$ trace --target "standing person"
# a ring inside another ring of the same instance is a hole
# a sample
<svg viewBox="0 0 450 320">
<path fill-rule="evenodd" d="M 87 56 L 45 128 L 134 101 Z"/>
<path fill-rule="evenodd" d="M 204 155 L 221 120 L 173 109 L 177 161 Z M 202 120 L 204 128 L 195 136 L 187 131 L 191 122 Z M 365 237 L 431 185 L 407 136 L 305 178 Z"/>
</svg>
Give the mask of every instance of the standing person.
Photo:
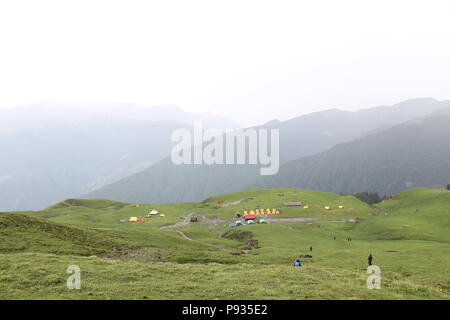
<svg viewBox="0 0 450 320">
<path fill-rule="evenodd" d="M 334 236 L 334 240 L 336 240 L 336 236 Z"/>
<path fill-rule="evenodd" d="M 310 247 L 310 251 L 312 252 L 313 251 L 313 247 L 311 245 Z"/>
<path fill-rule="evenodd" d="M 368 258 L 368 265 L 371 266 L 372 264 L 373 257 L 371 253 Z"/>
</svg>

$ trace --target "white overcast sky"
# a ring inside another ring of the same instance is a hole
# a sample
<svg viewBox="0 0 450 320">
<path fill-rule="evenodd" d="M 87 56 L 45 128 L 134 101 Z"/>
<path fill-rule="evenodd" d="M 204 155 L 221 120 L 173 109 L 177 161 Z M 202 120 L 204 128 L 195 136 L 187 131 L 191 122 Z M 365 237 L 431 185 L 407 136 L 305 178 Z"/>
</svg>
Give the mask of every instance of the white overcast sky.
<svg viewBox="0 0 450 320">
<path fill-rule="evenodd" d="M 39 100 L 97 100 L 111 102 L 133 102 L 147 106 L 159 104 L 176 104 L 186 110 L 196 112 L 210 112 L 231 117 L 245 124 L 254 124 L 275 118 L 285 119 L 314 111 L 335 107 L 351 110 L 383 104 L 388 105 L 410 98 L 431 96 L 440 99 L 450 99 L 450 0 L 329 1 L 262 1 L 217 1 L 213 0 L 201 1 L 129 1 L 79 1 L 40 1 L 0 0 L 0 107 L 17 106 Z"/>
</svg>

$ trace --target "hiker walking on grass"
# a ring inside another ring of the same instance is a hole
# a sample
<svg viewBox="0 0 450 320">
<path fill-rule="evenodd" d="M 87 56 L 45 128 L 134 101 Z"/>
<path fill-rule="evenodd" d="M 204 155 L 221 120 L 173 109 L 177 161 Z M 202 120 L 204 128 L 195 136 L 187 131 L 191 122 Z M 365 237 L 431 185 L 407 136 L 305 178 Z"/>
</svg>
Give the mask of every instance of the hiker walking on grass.
<svg viewBox="0 0 450 320">
<path fill-rule="evenodd" d="M 371 266 L 372 264 L 373 257 L 371 253 L 368 258 L 368 265 Z"/>
</svg>

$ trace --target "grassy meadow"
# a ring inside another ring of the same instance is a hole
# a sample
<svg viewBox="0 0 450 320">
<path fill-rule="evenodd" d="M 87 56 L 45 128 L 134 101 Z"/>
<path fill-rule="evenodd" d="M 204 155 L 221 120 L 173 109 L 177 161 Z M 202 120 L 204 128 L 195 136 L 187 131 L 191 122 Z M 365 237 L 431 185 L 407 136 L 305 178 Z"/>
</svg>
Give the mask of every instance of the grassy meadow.
<svg viewBox="0 0 450 320">
<path fill-rule="evenodd" d="M 0 213 L 0 299 L 449 299 L 450 245 L 450 191 L 437 189 L 413 189 L 400 193 L 384 203 L 370 206 L 351 196 L 343 196 L 322 192 L 293 189 L 263 189 L 245 191 L 212 197 L 200 203 L 148 204 L 131 204 L 99 199 L 90 200 L 72 199 L 61 202 L 41 211 Z M 265 216 L 269 223 L 231 227 L 235 220 L 235 212 L 242 212 L 259 207 L 267 209 L 280 208 L 282 214 Z M 381 290 L 367 289 L 367 256 L 373 254 L 373 263 L 381 268 Z M 81 290 L 68 290 L 66 286 L 67 275 L 66 270 L 69 265 L 78 265 L 81 270 Z M 284 207 L 283 202 L 299 201 L 310 207 Z M 155 209 L 166 215 L 147 218 L 147 212 Z M 129 223 L 129 217 L 145 218 L 145 223 Z M 304 266 L 295 269 L 291 264 L 298 257 Z M 190 222 L 191 217 L 196 217 L 199 222 Z"/>
</svg>

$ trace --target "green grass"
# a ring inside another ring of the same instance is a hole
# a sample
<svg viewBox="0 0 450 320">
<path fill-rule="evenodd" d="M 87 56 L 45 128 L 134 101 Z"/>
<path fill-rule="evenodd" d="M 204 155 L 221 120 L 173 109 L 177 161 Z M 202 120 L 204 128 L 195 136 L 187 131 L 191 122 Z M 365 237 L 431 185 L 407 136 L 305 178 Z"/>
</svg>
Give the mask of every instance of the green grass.
<svg viewBox="0 0 450 320">
<path fill-rule="evenodd" d="M 210 198 L 201 203 L 181 203 L 158 205 L 124 203 L 106 200 L 66 200 L 43 211 L 0 214 L 0 298 L 63 299 L 413 299 L 448 299 L 450 263 L 450 192 L 446 190 L 428 189 L 414 189 L 400 193 L 387 202 L 372 207 L 352 197 L 321 192 L 293 189 L 263 189 L 244 191 Z M 242 212 L 258 206 L 265 208 L 281 208 L 283 213 L 272 218 L 318 218 L 316 222 L 283 221 L 264 225 L 247 225 L 230 229 L 236 211 Z M 368 290 L 366 286 L 367 255 L 374 255 L 374 263 L 382 269 L 382 290 Z M 82 291 L 69 291 L 64 284 L 68 276 L 65 271 L 69 264 L 79 265 L 82 271 Z M 145 223 L 120 222 L 132 216 L 144 217 L 151 209 L 157 209 L 167 216 L 147 218 Z M 284 207 L 283 202 L 300 201 L 310 206 L 308 210 L 298 207 Z M 303 268 L 292 268 L 293 259 L 307 254 L 313 258 L 301 258 Z M 249 198 L 253 199 L 226 207 L 218 206 L 215 201 L 224 200 L 226 204 Z M 191 216 L 199 217 L 197 223 L 188 222 Z M 249 245 L 249 241 L 257 241 L 258 249 Z M 323 206 L 331 206 L 333 210 L 325 211 Z"/>
<path fill-rule="evenodd" d="M 92 255 L 97 254 L 108 254 L 113 252 L 115 248 L 126 247 L 131 248 L 137 246 L 119 234 L 114 234 L 104 231 L 92 229 L 82 229 L 54 223 L 19 214 L 0 214 L 0 234 L 2 241 L 0 241 L 0 250 L 2 253 L 17 252 L 39 252 L 61 254 Z"/>
<path fill-rule="evenodd" d="M 385 203 L 377 205 L 375 212 L 379 213 L 372 218 L 358 225 L 357 231 L 366 237 L 376 239 L 407 239 L 411 240 L 450 241 L 450 192 L 446 190 L 417 188 L 400 193 Z"/>
<path fill-rule="evenodd" d="M 0 270 L 2 289 L 0 295 L 2 299 L 28 298 L 33 299 L 169 299 L 340 299 L 443 299 L 447 297 L 439 287 L 432 287 L 416 283 L 401 273 L 389 271 L 383 272 L 382 290 L 367 290 L 365 268 L 341 268 L 317 267 L 310 265 L 301 268 L 279 265 L 260 265 L 244 264 L 230 265 L 208 264 L 141 263 L 130 261 L 126 262 L 90 257 L 63 256 L 27 253 L 17 254 L 1 255 Z M 67 265 L 77 264 L 81 269 L 81 290 L 67 290 L 65 286 L 67 277 L 66 271 Z"/>
</svg>

